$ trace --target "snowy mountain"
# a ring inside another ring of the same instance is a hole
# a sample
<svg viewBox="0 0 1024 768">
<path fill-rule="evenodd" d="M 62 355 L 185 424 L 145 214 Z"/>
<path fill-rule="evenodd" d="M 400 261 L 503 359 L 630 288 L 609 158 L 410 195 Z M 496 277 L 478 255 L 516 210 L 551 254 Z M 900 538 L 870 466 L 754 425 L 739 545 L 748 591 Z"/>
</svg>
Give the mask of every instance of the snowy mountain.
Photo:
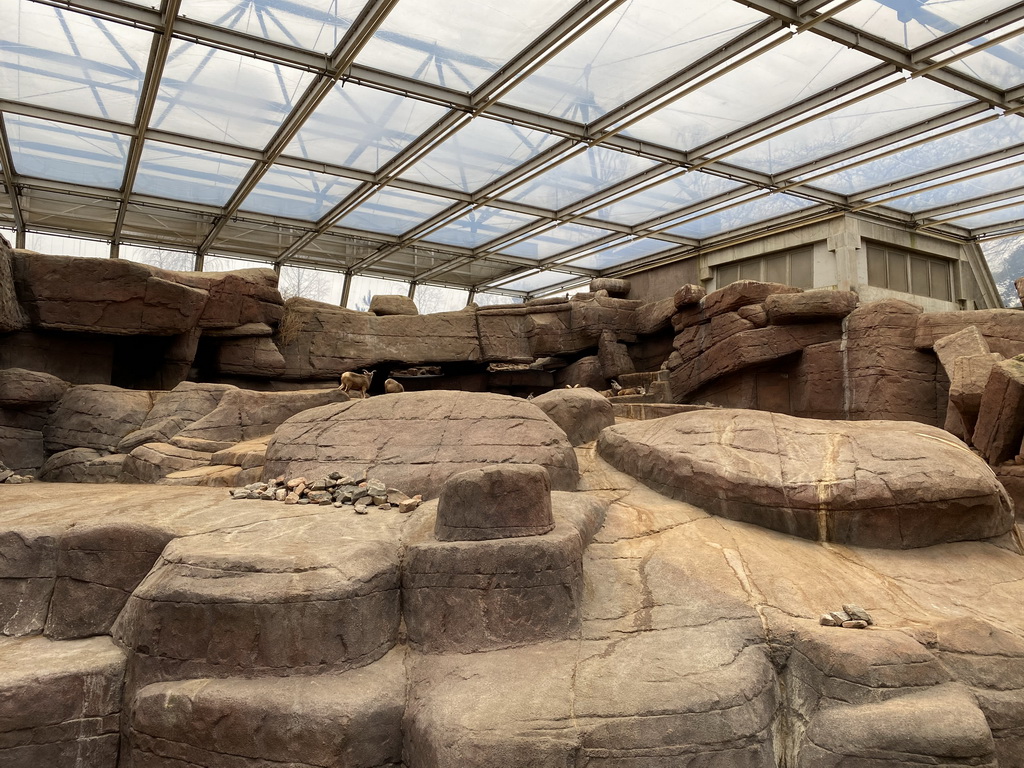
<svg viewBox="0 0 1024 768">
<path fill-rule="evenodd" d="M 1024 275 L 1024 234 L 998 240 L 994 240 L 980 243 L 1005 307 L 1020 307 L 1020 301 L 1014 286 L 1014 280 Z"/>
</svg>

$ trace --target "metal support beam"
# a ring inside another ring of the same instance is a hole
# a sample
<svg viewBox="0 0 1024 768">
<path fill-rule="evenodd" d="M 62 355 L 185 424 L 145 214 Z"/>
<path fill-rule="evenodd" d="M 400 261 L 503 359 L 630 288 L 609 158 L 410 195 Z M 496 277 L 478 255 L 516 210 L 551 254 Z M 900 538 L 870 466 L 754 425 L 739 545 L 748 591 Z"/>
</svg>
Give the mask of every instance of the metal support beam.
<svg viewBox="0 0 1024 768">
<path fill-rule="evenodd" d="M 16 238 L 24 239 L 25 223 L 21 208 L 18 188 L 16 184 L 13 160 L 10 144 L 4 121 L 0 118 L 0 163 L 2 167 L 4 184 L 11 202 L 12 213 L 15 221 Z M 23 243 L 16 247 L 24 247 Z"/>
</svg>

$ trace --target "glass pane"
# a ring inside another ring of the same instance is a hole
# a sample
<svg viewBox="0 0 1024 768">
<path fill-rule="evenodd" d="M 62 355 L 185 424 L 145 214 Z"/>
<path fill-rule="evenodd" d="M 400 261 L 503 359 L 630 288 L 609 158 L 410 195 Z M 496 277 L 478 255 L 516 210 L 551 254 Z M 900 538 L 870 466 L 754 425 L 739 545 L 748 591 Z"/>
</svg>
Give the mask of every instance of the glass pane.
<svg viewBox="0 0 1024 768">
<path fill-rule="evenodd" d="M 795 287 L 807 289 L 814 287 L 813 260 L 813 250 L 806 249 L 790 254 L 790 279 L 789 284 Z"/>
<path fill-rule="evenodd" d="M 438 286 L 424 285 L 418 285 L 415 290 L 414 301 L 421 314 L 428 314 L 457 311 L 466 307 L 469 291 Z"/>
<path fill-rule="evenodd" d="M 642 3 L 631 0 L 609 15 L 562 51 L 509 93 L 503 100 L 549 114 L 554 114 L 581 123 L 589 123 L 619 105 L 718 48 L 764 19 L 763 15 L 729 0 L 705 0 L 680 12 L 677 0 L 648 0 Z"/>
<path fill-rule="evenodd" d="M 363 170 L 376 171 L 448 111 L 442 107 L 351 83 L 339 82 L 323 100 L 286 148 L 284 154 Z"/>
<path fill-rule="evenodd" d="M 730 162 L 767 173 L 777 173 L 801 164 L 856 145 L 960 107 L 971 101 L 970 97 L 924 78 L 904 82 L 881 93 L 850 105 L 731 155 Z"/>
<path fill-rule="evenodd" d="M 1024 204 L 1009 207 L 998 210 L 993 210 L 962 218 L 956 218 L 953 223 L 973 229 L 986 228 L 992 229 L 1002 223 L 1024 219 Z"/>
<path fill-rule="evenodd" d="M 301 297 L 335 305 L 339 305 L 342 293 L 344 277 L 338 273 L 306 268 L 284 265 L 281 269 L 278 283 L 280 292 L 283 298 Z"/>
<path fill-rule="evenodd" d="M 476 293 L 473 300 L 479 307 L 509 304 L 519 304 L 523 301 L 521 297 L 492 293 Z"/>
<path fill-rule="evenodd" d="M 664 251 L 678 247 L 672 243 L 648 238 L 634 240 L 624 244 L 605 249 L 577 259 L 571 259 L 560 262 L 588 269 L 602 270 L 614 267 Z"/>
<path fill-rule="evenodd" d="M 396 235 L 405 232 L 452 205 L 454 201 L 409 191 L 387 188 L 377 193 L 352 212 L 337 222 L 336 226 L 360 229 Z"/>
<path fill-rule="evenodd" d="M 931 260 L 929 265 L 930 273 L 930 296 L 937 299 L 948 301 L 952 300 L 950 285 L 950 276 L 952 264 L 950 262 L 939 260 Z"/>
<path fill-rule="evenodd" d="M 1007 90 L 1024 83 L 1024 35 L 1020 35 L 1002 43 L 974 53 L 961 60 L 950 65 L 950 68 L 986 83 L 992 84 L 1001 89 Z M 951 51 L 950 55 L 955 55 L 970 46 L 961 46 Z M 984 37 L 979 40 L 971 42 L 984 42 Z"/>
<path fill-rule="evenodd" d="M 142 153 L 133 192 L 217 206 L 224 205 L 251 166 L 251 162 L 226 155 L 147 140 Z"/>
<path fill-rule="evenodd" d="M 474 89 L 574 5 L 570 0 L 452 0 L 441 6 L 434 0 L 402 0 L 388 16 L 382 26 L 361 52 L 357 61 L 362 64 L 462 91 Z"/>
<path fill-rule="evenodd" d="M 677 100 L 626 130 L 629 134 L 661 144 L 688 150 L 738 129 L 836 85 L 877 65 L 876 59 L 811 33 L 803 33 Z"/>
<path fill-rule="evenodd" d="M 666 231 L 670 233 L 698 239 L 725 232 L 763 220 L 777 217 L 815 205 L 812 201 L 780 193 L 776 193 L 696 218 Z"/>
<path fill-rule="evenodd" d="M 906 254 L 887 251 L 887 268 L 888 288 L 895 291 L 910 292 L 908 277 L 908 258 Z"/>
<path fill-rule="evenodd" d="M 92 186 L 116 189 L 121 186 L 130 141 L 127 136 L 15 115 L 7 115 L 5 119 L 15 171 L 22 176 L 32 176 Z"/>
<path fill-rule="evenodd" d="M 529 259 L 540 260 L 611 234 L 607 230 L 576 224 L 564 224 L 553 229 L 512 245 L 499 247 L 500 252 Z"/>
<path fill-rule="evenodd" d="M 456 220 L 442 228 L 427 235 L 424 240 L 467 248 L 474 248 L 526 225 L 540 220 L 535 217 L 489 207 L 481 207 Z"/>
<path fill-rule="evenodd" d="M 360 311 L 367 311 L 373 296 L 378 295 L 397 295 L 408 296 L 409 285 L 405 282 L 395 281 L 361 275 L 352 276 L 349 295 L 348 308 Z"/>
<path fill-rule="evenodd" d="M 151 124 L 156 129 L 220 141 L 247 148 L 261 148 L 266 145 L 312 78 L 310 73 L 202 45 L 182 41 L 173 43 L 164 71 Z"/>
<path fill-rule="evenodd" d="M 108 242 L 80 238 L 26 231 L 25 248 L 47 254 L 94 258 L 110 258 L 110 246 Z"/>
<path fill-rule="evenodd" d="M 487 119 L 476 119 L 402 174 L 401 178 L 468 192 L 472 192 L 501 176 L 558 141 L 556 137 L 546 133 Z"/>
<path fill-rule="evenodd" d="M 315 172 L 280 166 L 274 166 L 268 171 L 242 204 L 241 209 L 298 219 L 315 220 L 320 218 L 358 186 L 358 182 Z"/>
<path fill-rule="evenodd" d="M 758 281 L 762 280 L 762 259 L 751 259 L 743 261 L 738 264 L 739 274 L 739 279 L 744 280 L 753 280 Z"/>
<path fill-rule="evenodd" d="M 765 280 L 769 282 L 788 284 L 789 279 L 788 270 L 788 255 L 782 255 L 766 259 L 765 270 Z"/>
<path fill-rule="evenodd" d="M 187 252 L 151 247 L 128 245 L 121 245 L 119 251 L 119 257 L 126 260 L 149 265 L 163 269 L 178 271 L 193 271 L 195 267 L 195 254 Z"/>
<path fill-rule="evenodd" d="M 886 262 L 886 255 L 883 250 L 874 246 L 868 246 L 867 251 L 868 285 L 883 288 L 888 287 L 887 269 Z"/>
<path fill-rule="evenodd" d="M 956 204 L 968 208 L 972 199 L 1024 186 L 1024 166 L 1016 166 L 959 182 L 937 187 L 912 195 L 887 202 L 887 206 L 910 212 L 917 212 L 948 205 Z M 977 173 L 978 169 L 958 174 Z M 885 195 L 878 195 L 876 199 L 884 200 Z M 916 187 L 910 187 L 900 192 L 906 192 Z M 954 179 L 957 175 L 952 175 L 948 179 Z"/>
<path fill-rule="evenodd" d="M 716 287 L 721 288 L 739 280 L 739 265 L 735 263 L 717 267 L 715 271 L 716 281 Z"/>
<path fill-rule="evenodd" d="M 272 264 L 268 262 L 259 261 L 228 257 L 214 256 L 207 255 L 204 259 L 203 272 L 222 272 L 256 268 L 272 268 Z"/>
<path fill-rule="evenodd" d="M 929 281 L 929 265 L 928 260 L 918 257 L 911 257 L 910 261 L 911 275 L 911 292 L 917 295 L 926 296 L 930 296 Z"/>
<path fill-rule="evenodd" d="M 512 200 L 557 210 L 655 166 L 654 161 L 599 147 L 592 147 L 545 172 L 529 182 L 512 190 L 505 196 Z"/>
<path fill-rule="evenodd" d="M 330 3 L 314 2 L 307 0 L 181 0 L 179 15 L 252 35 L 302 48 L 324 52 L 332 52 L 365 3 L 361 0 L 334 0 Z"/>
<path fill-rule="evenodd" d="M 504 289 L 528 292 L 534 292 L 561 284 L 581 279 L 580 276 L 564 273 L 549 271 L 530 272 L 510 282 L 496 286 Z"/>
<path fill-rule="evenodd" d="M 678 209 L 687 207 L 691 205 L 741 187 L 742 183 L 697 171 L 692 171 L 661 184 L 651 187 L 621 201 L 603 207 L 587 215 L 599 219 L 632 226 Z"/>
<path fill-rule="evenodd" d="M 25 0 L 0 0 L 0 98 L 40 105 L 130 123 L 134 119 L 153 37 L 150 32 Z"/>
<path fill-rule="evenodd" d="M 929 42 L 934 39 L 955 31 L 962 26 L 982 18 L 1010 4 L 1004 0 L 862 0 L 850 8 L 838 13 L 835 18 L 861 30 L 907 48 L 914 48 Z"/>
<path fill-rule="evenodd" d="M 814 186 L 842 194 L 852 194 L 887 183 L 943 167 L 994 151 L 1024 143 L 1024 120 L 1015 115 L 1008 115 L 902 151 L 813 181 Z"/>
</svg>

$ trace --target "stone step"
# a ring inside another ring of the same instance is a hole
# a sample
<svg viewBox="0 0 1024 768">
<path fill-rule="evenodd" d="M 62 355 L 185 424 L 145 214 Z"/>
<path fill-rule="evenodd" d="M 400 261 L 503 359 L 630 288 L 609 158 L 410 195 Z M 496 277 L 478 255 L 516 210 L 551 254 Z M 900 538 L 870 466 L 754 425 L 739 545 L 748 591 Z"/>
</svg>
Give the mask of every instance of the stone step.
<svg viewBox="0 0 1024 768">
<path fill-rule="evenodd" d="M 305 768 L 340 765 L 349 768 L 375 768 L 401 764 L 402 722 L 406 701 L 404 651 L 395 650 L 369 666 L 341 673 L 304 677 L 245 679 L 203 679 L 154 683 L 141 689 L 135 699 L 128 732 L 130 763 L 137 768 L 179 768 L 184 765 L 205 768 L 260 768 L 271 765 Z"/>
<path fill-rule="evenodd" d="M 125 669 L 125 655 L 107 636 L 61 642 L 35 636 L 16 638 L 0 638 L 0 764 L 8 768 L 117 768 L 119 725 L 122 683 Z"/>
</svg>

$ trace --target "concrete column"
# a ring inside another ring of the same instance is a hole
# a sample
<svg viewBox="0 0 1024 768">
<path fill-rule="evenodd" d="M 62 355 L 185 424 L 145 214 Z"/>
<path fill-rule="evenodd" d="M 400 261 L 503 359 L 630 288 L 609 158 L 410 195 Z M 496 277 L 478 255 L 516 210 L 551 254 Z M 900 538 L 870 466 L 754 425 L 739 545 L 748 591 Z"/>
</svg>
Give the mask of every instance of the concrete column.
<svg viewBox="0 0 1024 768">
<path fill-rule="evenodd" d="M 827 237 L 827 247 L 835 256 L 837 278 L 836 285 L 839 290 L 852 290 L 857 291 L 860 287 L 868 285 L 866 256 L 856 220 L 844 216 L 835 222 L 832 233 Z"/>
</svg>

